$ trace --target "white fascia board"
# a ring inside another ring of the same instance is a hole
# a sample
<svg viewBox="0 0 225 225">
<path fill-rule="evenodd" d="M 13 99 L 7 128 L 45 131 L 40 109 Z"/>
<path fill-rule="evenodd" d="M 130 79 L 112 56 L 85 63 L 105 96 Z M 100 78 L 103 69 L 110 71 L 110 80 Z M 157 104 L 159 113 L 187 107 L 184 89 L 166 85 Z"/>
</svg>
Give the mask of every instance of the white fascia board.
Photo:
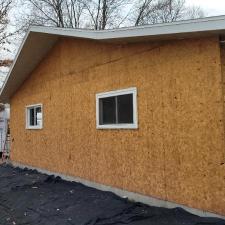
<svg viewBox="0 0 225 225">
<path fill-rule="evenodd" d="M 90 39 L 99 40 L 103 40 L 125 38 L 129 38 L 149 36 L 158 36 L 180 34 L 184 33 L 205 32 L 213 32 L 225 30 L 225 16 L 217 16 L 215 17 L 210 17 L 202 19 L 189 20 L 170 23 L 159 24 L 134 27 L 123 28 L 117 29 L 96 31 L 92 30 L 79 29 L 75 29 L 61 28 L 34 26 L 30 28 L 30 32 L 37 32 L 57 35 L 62 36 L 66 36 L 73 37 Z"/>
</svg>

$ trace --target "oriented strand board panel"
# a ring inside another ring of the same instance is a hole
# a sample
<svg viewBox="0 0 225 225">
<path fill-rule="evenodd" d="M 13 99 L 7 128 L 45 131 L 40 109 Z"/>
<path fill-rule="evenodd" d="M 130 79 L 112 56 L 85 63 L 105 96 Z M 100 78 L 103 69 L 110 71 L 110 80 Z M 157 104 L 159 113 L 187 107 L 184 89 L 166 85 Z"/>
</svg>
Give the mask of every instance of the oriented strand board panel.
<svg viewBox="0 0 225 225">
<path fill-rule="evenodd" d="M 224 116 L 220 48 L 217 36 L 208 38 L 180 40 L 155 43 L 150 42 L 126 44 L 112 44 L 80 39 L 61 39 L 11 99 L 12 160 L 50 170 L 80 177 L 100 183 L 159 198 L 218 213 L 225 214 L 225 172 L 223 164 L 224 158 Z M 137 87 L 138 95 L 138 117 L 139 128 L 135 130 L 96 130 L 95 93 L 121 89 L 130 87 Z M 44 128 L 40 130 L 25 130 L 25 106 L 42 102 L 44 114 Z"/>
</svg>

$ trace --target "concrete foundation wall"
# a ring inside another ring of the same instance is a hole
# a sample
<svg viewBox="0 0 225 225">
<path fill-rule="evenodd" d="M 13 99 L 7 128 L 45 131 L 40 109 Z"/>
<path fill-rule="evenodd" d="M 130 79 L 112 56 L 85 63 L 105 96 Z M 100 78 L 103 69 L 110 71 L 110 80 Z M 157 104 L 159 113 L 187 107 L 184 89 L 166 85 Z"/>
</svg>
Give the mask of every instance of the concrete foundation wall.
<svg viewBox="0 0 225 225">
<path fill-rule="evenodd" d="M 62 38 L 11 99 L 12 160 L 25 164 L 81 178 L 110 186 L 201 209 L 225 215 L 225 175 L 224 156 L 224 124 L 223 101 L 220 48 L 217 36 L 203 39 L 193 39 L 156 43 L 108 44 L 92 41 L 69 39 Z M 138 118 L 139 128 L 135 130 L 96 130 L 95 97 L 96 93 L 121 89 L 130 87 L 137 87 L 138 97 Z M 42 102 L 44 115 L 43 120 L 44 129 L 40 130 L 25 130 L 25 106 Z"/>
</svg>

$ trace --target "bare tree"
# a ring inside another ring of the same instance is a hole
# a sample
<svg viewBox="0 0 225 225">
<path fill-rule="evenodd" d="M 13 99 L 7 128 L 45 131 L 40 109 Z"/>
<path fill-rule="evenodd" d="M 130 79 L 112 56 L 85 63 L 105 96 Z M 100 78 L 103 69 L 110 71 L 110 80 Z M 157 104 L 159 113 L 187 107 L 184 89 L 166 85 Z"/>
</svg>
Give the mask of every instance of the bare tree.
<svg viewBox="0 0 225 225">
<path fill-rule="evenodd" d="M 13 60 L 9 59 L 3 59 L 5 60 L 0 60 L 0 67 L 10 67 L 13 62 Z"/>
<path fill-rule="evenodd" d="M 7 39 L 13 34 L 8 31 L 9 19 L 8 17 L 10 9 L 12 2 L 12 0 L 0 0 L 0 50 L 4 49 L 6 50 L 5 44 L 9 44 L 9 40 Z"/>
<path fill-rule="evenodd" d="M 84 5 L 81 1 L 77 0 L 67 0 L 66 2 L 65 0 L 66 10 L 67 19 L 65 19 L 65 24 L 66 22 L 67 27 L 75 28 L 79 28 L 81 25 L 81 17 L 84 11 Z"/>
<path fill-rule="evenodd" d="M 0 60 L 0 83 L 1 85 L 5 78 L 9 68 L 11 66 L 12 62 L 8 57 L 10 50 L 11 39 L 15 32 L 10 31 L 9 25 L 10 21 L 9 18 L 9 12 L 10 12 L 13 0 L 0 0 L 0 53 L 1 51 Z"/>
<path fill-rule="evenodd" d="M 167 22 L 172 22 L 183 19 L 186 11 L 185 0 L 163 0 L 158 2 L 161 4 L 163 4 L 163 7 L 159 9 L 156 13 L 156 18 L 158 18 L 158 21 L 156 22 L 169 23 Z"/>
<path fill-rule="evenodd" d="M 127 7 L 127 6 L 131 0 L 26 0 L 21 4 L 26 4 L 25 8 L 30 9 L 30 13 L 23 19 L 29 23 L 27 24 L 42 25 L 47 25 L 59 27 L 66 27 L 75 28 L 86 27 L 97 30 L 102 30 L 107 28 L 116 27 L 120 26 L 123 21 L 128 17 L 128 12 L 124 13 L 123 9 Z"/>
<path fill-rule="evenodd" d="M 128 26 L 133 24 L 136 26 L 144 24 L 150 24 L 170 22 L 188 18 L 202 17 L 203 13 L 200 8 L 194 7 L 187 7 L 184 0 L 20 0 L 25 4 L 24 8 L 29 9 L 29 13 L 25 12 L 26 16 L 25 20 L 29 23 L 20 23 L 23 24 L 43 25 L 60 27 L 79 28 L 88 28 L 97 30 L 101 30 L 119 27 L 125 24 Z"/>
<path fill-rule="evenodd" d="M 139 0 L 136 5 L 135 7 L 133 20 L 136 26 L 146 24 L 165 23 L 177 21 L 184 19 L 203 17 L 204 15 L 203 11 L 198 7 L 187 7 L 186 5 L 186 1 L 184 0 Z"/>
<path fill-rule="evenodd" d="M 88 1 L 83 1 L 85 5 L 85 7 L 90 17 L 89 24 L 89 26 L 94 28 L 96 30 L 103 30 L 107 28 L 118 27 L 119 27 L 128 16 L 128 12 L 127 14 L 124 9 L 125 8 L 130 4 L 130 0 L 86 0 Z"/>
<path fill-rule="evenodd" d="M 159 10 L 160 5 L 158 1 L 152 0 L 141 0 L 140 2 L 139 0 L 135 6 L 134 15 L 135 26 L 150 23 L 148 22 L 153 23 L 152 21 L 154 17 L 153 14 L 154 13 L 158 10 Z"/>
<path fill-rule="evenodd" d="M 7 58 L 5 59 L 0 60 L 0 86 L 1 86 L 6 77 L 9 70 L 9 67 L 12 65 L 13 61 L 13 60 Z"/>
<path fill-rule="evenodd" d="M 205 13 L 200 7 L 196 6 L 192 6 L 192 7 L 187 8 L 186 13 L 186 18 L 189 19 L 201 18 L 205 17 Z"/>
<path fill-rule="evenodd" d="M 76 28 L 80 27 L 81 17 L 84 9 L 84 5 L 82 1 L 78 0 L 25 0 L 26 8 L 30 9 L 30 14 L 24 19 L 29 23 L 27 24 L 43 25 L 61 27 L 65 27 Z"/>
</svg>

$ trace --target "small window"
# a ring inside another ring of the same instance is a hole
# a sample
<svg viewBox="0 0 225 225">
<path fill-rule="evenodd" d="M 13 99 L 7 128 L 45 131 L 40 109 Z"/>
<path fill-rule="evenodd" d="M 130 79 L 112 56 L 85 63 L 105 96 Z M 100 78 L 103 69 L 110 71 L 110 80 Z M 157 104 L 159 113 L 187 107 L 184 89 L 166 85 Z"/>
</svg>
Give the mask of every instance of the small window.
<svg viewBox="0 0 225 225">
<path fill-rule="evenodd" d="M 96 97 L 96 112 L 97 128 L 108 129 L 136 129 L 137 127 L 137 103 L 136 105 L 137 99 L 136 100 L 137 93 L 136 88 L 131 88 L 127 89 L 97 94 Z"/>
<path fill-rule="evenodd" d="M 26 128 L 29 129 L 42 129 L 43 120 L 42 105 L 40 104 L 36 105 L 34 105 L 28 106 L 26 108 Z"/>
</svg>

